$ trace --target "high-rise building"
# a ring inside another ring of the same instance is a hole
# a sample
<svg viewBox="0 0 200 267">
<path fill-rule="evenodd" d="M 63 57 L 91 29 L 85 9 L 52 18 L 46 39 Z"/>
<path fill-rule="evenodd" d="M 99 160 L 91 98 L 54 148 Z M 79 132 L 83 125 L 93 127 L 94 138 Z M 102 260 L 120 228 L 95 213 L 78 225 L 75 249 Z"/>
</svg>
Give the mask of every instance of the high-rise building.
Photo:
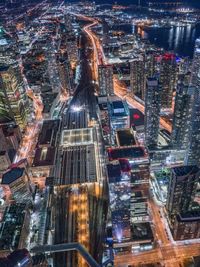
<svg viewBox="0 0 200 267">
<path fill-rule="evenodd" d="M 67 15 L 66 13 L 64 17 L 65 27 L 68 33 L 71 33 L 73 29 L 72 26 L 72 18 L 71 14 L 67 13 Z"/>
<path fill-rule="evenodd" d="M 174 54 L 164 54 L 162 57 L 160 68 L 160 82 L 162 87 L 161 102 L 161 107 L 164 108 L 171 108 L 172 106 L 173 91 L 176 87 L 176 73 L 177 75 L 176 66 L 177 68 L 176 62 L 176 58 Z"/>
<path fill-rule="evenodd" d="M 189 85 L 182 82 L 177 86 L 176 94 L 174 110 L 173 123 L 173 127 L 171 137 L 171 144 L 174 149 L 186 149 L 188 145 L 189 140 L 191 109 L 191 100 L 193 91 L 191 87 L 190 89 L 188 86 Z"/>
<path fill-rule="evenodd" d="M 128 128 L 129 126 L 129 111 L 127 103 L 120 100 L 112 101 L 110 98 L 110 108 L 109 106 L 110 112 L 110 121 L 112 129 L 113 132 L 117 130 L 117 129 L 121 129 Z"/>
<path fill-rule="evenodd" d="M 143 99 L 144 99 L 145 91 L 145 63 L 144 59 L 135 59 L 135 60 L 130 62 L 130 86 L 132 94 L 135 94 Z"/>
<path fill-rule="evenodd" d="M 112 229 L 113 241 L 117 243 L 123 242 L 129 240 L 130 240 L 131 236 L 130 215 L 130 177 L 127 172 L 123 173 L 121 167 L 120 162 L 116 160 L 112 162 L 107 165 L 109 184 L 110 205 L 112 225 Z"/>
<path fill-rule="evenodd" d="M 9 119 L 7 120 L 14 119 L 21 129 L 25 127 L 28 117 L 28 101 L 27 97 L 25 93 L 25 89 L 19 67 L 17 64 L 13 65 L 0 67 L 0 113 L 2 114 L 2 118 Z"/>
<path fill-rule="evenodd" d="M 60 57 L 59 56 L 58 63 L 58 68 L 60 80 L 61 86 L 62 87 L 61 90 L 62 93 L 70 95 L 73 93 L 73 81 L 72 76 L 73 74 L 71 70 L 70 63 L 68 59 L 67 53 L 65 53 L 65 54 Z"/>
<path fill-rule="evenodd" d="M 0 128 L 0 151 L 7 150 L 7 145 L 6 138 L 3 132 L 3 130 L 4 129 Z"/>
<path fill-rule="evenodd" d="M 6 65 L 11 64 L 15 62 L 16 58 L 18 55 L 18 50 L 16 44 L 10 36 L 8 35 L 3 27 L 0 27 L 0 60 L 0 64 Z"/>
<path fill-rule="evenodd" d="M 72 69 L 75 69 L 76 66 L 79 58 L 78 49 L 78 40 L 77 36 L 73 35 L 69 35 L 67 39 L 67 44 L 66 42 L 67 48 L 70 64 Z"/>
<path fill-rule="evenodd" d="M 47 71 L 49 80 L 52 90 L 53 93 L 59 93 L 61 88 L 61 86 L 59 74 L 57 60 L 55 51 L 57 51 L 57 46 L 55 42 L 51 42 L 48 46 L 48 50 L 46 51 L 47 63 Z"/>
<path fill-rule="evenodd" d="M 109 26 L 106 20 L 104 19 L 102 23 L 103 38 L 103 44 L 106 45 L 108 44 L 109 40 Z"/>
<path fill-rule="evenodd" d="M 195 47 L 193 59 L 192 68 L 191 74 L 192 72 L 191 79 L 191 83 L 192 85 L 198 87 L 196 86 L 200 86 L 200 38 L 198 38 L 195 43 Z"/>
<path fill-rule="evenodd" d="M 21 168 L 15 167 L 17 168 L 13 168 L 4 174 L 2 178 L 2 182 L 1 184 L 5 187 L 10 190 L 11 193 L 13 198 L 16 202 L 17 203 L 31 203 L 32 199 L 32 196 L 30 184 L 30 178 L 25 168 Z"/>
<path fill-rule="evenodd" d="M 168 188 L 168 195 L 166 207 L 171 223 L 173 224 L 175 217 L 179 214 L 184 214 L 188 213 L 191 209 L 192 205 L 197 189 L 197 184 L 199 180 L 199 175 L 200 171 L 198 167 L 196 166 L 180 166 L 182 167 L 178 167 L 172 168 L 172 171 L 170 180 Z"/>
<path fill-rule="evenodd" d="M 196 41 L 194 54 L 192 68 L 191 83 L 191 87 L 193 87 L 194 91 L 192 99 L 192 110 L 190 130 L 189 137 L 189 143 L 187 151 L 185 160 L 185 164 L 195 164 L 199 165 L 200 159 L 200 107 L 200 55 L 200 39 L 197 39 Z"/>
<path fill-rule="evenodd" d="M 0 28 L 0 88 L 0 111 L 1 117 L 0 121 L 9 121 L 14 119 L 22 130 L 26 124 L 27 120 L 28 110 L 28 99 L 25 92 L 25 88 L 18 61 L 19 55 L 16 43 L 6 32 L 3 28 Z"/>
<path fill-rule="evenodd" d="M 177 215 L 175 219 L 174 226 L 173 224 L 172 232 L 174 240 L 187 240 L 200 238 L 200 218 L 199 214 L 192 213 L 188 213 L 188 214 L 181 215 Z"/>
<path fill-rule="evenodd" d="M 100 96 L 107 95 L 112 95 L 114 94 L 113 77 L 113 66 L 111 65 L 100 65 L 98 66 L 98 70 L 99 88 L 99 94 Z"/>
<path fill-rule="evenodd" d="M 145 70 L 146 76 L 147 78 L 155 76 L 156 70 L 156 55 L 155 51 L 150 51 L 152 50 L 145 52 Z"/>
<path fill-rule="evenodd" d="M 161 106 L 160 102 L 161 90 L 160 85 L 157 78 L 148 78 L 147 82 L 147 86 L 145 100 L 145 141 L 147 146 L 149 147 L 153 147 L 157 145 L 159 130 L 159 126 L 160 112 Z"/>
</svg>

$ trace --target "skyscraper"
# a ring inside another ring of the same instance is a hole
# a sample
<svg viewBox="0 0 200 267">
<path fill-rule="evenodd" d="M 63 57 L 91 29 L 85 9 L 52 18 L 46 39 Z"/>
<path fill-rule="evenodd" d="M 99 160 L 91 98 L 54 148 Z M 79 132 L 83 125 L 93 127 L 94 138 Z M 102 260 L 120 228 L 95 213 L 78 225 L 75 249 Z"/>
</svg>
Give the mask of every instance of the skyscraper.
<svg viewBox="0 0 200 267">
<path fill-rule="evenodd" d="M 147 86 L 145 100 L 145 141 L 147 146 L 149 147 L 153 147 L 157 145 L 159 130 L 160 109 L 161 107 L 160 103 L 160 99 L 161 89 L 157 78 L 148 78 L 147 82 Z"/>
<path fill-rule="evenodd" d="M 76 35 L 70 34 L 72 35 L 68 35 L 66 44 L 67 46 L 67 50 L 70 63 L 72 69 L 74 70 L 76 68 L 79 58 L 78 41 L 78 39 Z"/>
<path fill-rule="evenodd" d="M 197 188 L 197 184 L 199 180 L 199 175 L 200 169 L 196 166 L 180 166 L 182 167 L 178 167 L 172 168 L 172 172 L 171 177 L 168 188 L 168 195 L 166 207 L 168 212 L 169 217 L 173 225 L 173 222 L 177 214 L 184 214 L 190 211 L 192 205 L 193 199 L 196 193 Z"/>
<path fill-rule="evenodd" d="M 99 95 L 102 96 L 108 95 L 112 95 L 114 94 L 113 79 L 113 66 L 111 65 L 99 65 L 98 68 L 99 86 Z"/>
<path fill-rule="evenodd" d="M 27 121 L 28 113 L 28 102 L 27 97 L 25 93 L 25 90 L 18 64 L 16 63 L 15 65 L 13 64 L 9 66 L 4 66 L 0 67 L 0 103 L 1 113 L 5 119 L 14 119 L 22 130 L 25 126 Z"/>
<path fill-rule="evenodd" d="M 189 138 L 189 143 L 187 151 L 185 160 L 185 164 L 193 164 L 191 165 L 197 164 L 198 166 L 200 159 L 200 39 L 197 39 L 196 41 L 194 54 L 192 68 L 191 83 L 191 87 L 193 87 L 194 91 L 194 93 L 191 102 L 192 100 L 192 110 L 190 131 Z"/>
<path fill-rule="evenodd" d="M 173 123 L 173 127 L 171 137 L 171 144 L 173 148 L 178 149 L 186 149 L 188 145 L 189 139 L 191 112 L 191 100 L 193 91 L 191 87 L 190 89 L 188 85 L 182 82 L 177 86 L 176 94 L 174 112 Z"/>
<path fill-rule="evenodd" d="M 162 57 L 160 69 L 160 82 L 162 87 L 161 102 L 161 107 L 164 108 L 170 108 L 172 107 L 172 103 L 173 91 L 176 87 L 176 58 L 174 54 L 164 54 Z"/>
<path fill-rule="evenodd" d="M 18 50 L 16 44 L 12 38 L 8 35 L 3 27 L 0 27 L 0 60 L 0 64 L 4 65 L 4 64 L 8 65 L 9 64 L 15 63 L 15 61 L 18 55 Z"/>
<path fill-rule="evenodd" d="M 14 120 L 20 127 L 22 130 L 25 126 L 27 121 L 28 109 L 28 99 L 26 95 L 24 82 L 18 62 L 19 56 L 18 50 L 15 42 L 6 32 L 3 28 L 0 28 L 0 88 L 0 107 L 1 121 L 5 121 Z"/>
<path fill-rule="evenodd" d="M 145 89 L 145 63 L 143 59 L 137 59 L 131 62 L 130 63 L 130 85 L 132 94 L 135 94 L 143 99 L 144 99 Z"/>
<path fill-rule="evenodd" d="M 9 188 L 10 191 L 14 200 L 18 203 L 25 203 L 30 204 L 32 200 L 32 190 L 30 184 L 30 178 L 25 168 L 21 168 L 17 167 L 11 169 L 3 175 L 1 184 L 5 187 Z"/>
<path fill-rule="evenodd" d="M 104 19 L 102 24 L 103 38 L 103 45 L 107 45 L 109 41 L 109 26 L 106 20 Z"/>
<path fill-rule="evenodd" d="M 147 50 L 149 51 L 146 51 L 145 56 L 145 71 L 147 79 L 149 77 L 153 77 L 155 75 L 156 69 L 156 52 L 151 50 Z"/>
<path fill-rule="evenodd" d="M 123 173 L 120 165 L 119 161 L 114 161 L 107 165 L 109 184 L 110 206 L 111 215 L 112 223 L 112 229 L 113 241 L 121 243 L 121 242 L 129 240 L 131 237 L 130 214 L 130 196 L 131 198 L 130 189 L 130 177 L 128 173 Z"/>
</svg>

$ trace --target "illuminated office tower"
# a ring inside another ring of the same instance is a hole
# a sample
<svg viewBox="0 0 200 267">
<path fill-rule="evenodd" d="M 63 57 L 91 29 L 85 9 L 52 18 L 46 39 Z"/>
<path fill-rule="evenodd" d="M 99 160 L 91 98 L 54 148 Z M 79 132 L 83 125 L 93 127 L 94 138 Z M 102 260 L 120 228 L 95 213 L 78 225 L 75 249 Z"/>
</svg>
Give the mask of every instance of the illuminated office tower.
<svg viewBox="0 0 200 267">
<path fill-rule="evenodd" d="M 29 175 L 25 169 L 26 168 L 21 168 L 17 167 L 11 169 L 2 176 L 2 183 L 1 181 L 2 186 L 3 186 L 9 189 L 11 193 L 13 198 L 16 202 L 17 203 L 31 203 L 32 199 L 32 194 Z"/>
<path fill-rule="evenodd" d="M 99 86 L 99 95 L 102 96 L 108 95 L 112 95 L 114 94 L 113 77 L 113 66 L 111 65 L 99 65 L 98 68 Z"/>
<path fill-rule="evenodd" d="M 1 121 L 9 121 L 14 119 L 15 121 L 20 127 L 22 130 L 25 126 L 27 121 L 27 117 L 29 112 L 28 103 L 28 99 L 26 95 L 25 88 L 18 61 L 19 57 L 18 50 L 16 44 L 13 39 L 9 36 L 3 28 L 0 28 L 0 107 Z"/>
<path fill-rule="evenodd" d="M 16 44 L 6 32 L 4 28 L 2 27 L 0 27 L 0 66 L 2 63 L 2 65 L 6 64 L 7 65 L 15 63 L 16 59 L 18 56 L 18 50 Z"/>
<path fill-rule="evenodd" d="M 130 63 L 130 85 L 131 91 L 133 95 L 135 94 L 143 99 L 144 99 L 145 91 L 145 63 L 143 59 L 137 59 L 131 62 Z"/>
<path fill-rule="evenodd" d="M 177 86 L 176 94 L 174 112 L 173 121 L 173 125 L 171 137 L 171 144 L 174 149 L 186 149 L 188 145 L 189 139 L 191 112 L 191 101 L 193 90 L 187 86 L 189 85 L 182 82 Z"/>
<path fill-rule="evenodd" d="M 27 122 L 28 114 L 28 102 L 21 74 L 19 70 L 19 66 L 17 64 L 13 64 L 9 66 L 4 66 L 0 67 L 0 113 L 2 114 L 9 119 L 14 119 L 15 121 L 20 127 L 22 129 L 24 128 Z"/>
<path fill-rule="evenodd" d="M 194 54 L 193 59 L 192 69 L 191 84 L 196 87 L 200 87 L 200 38 L 198 39 L 196 39 L 195 46 Z"/>
<path fill-rule="evenodd" d="M 174 54 L 166 54 L 162 56 L 162 58 L 160 68 L 160 81 L 162 89 L 161 98 L 161 107 L 164 108 L 171 108 L 172 106 L 173 91 L 176 87 L 176 66 L 177 68 L 176 62 L 176 58 Z"/>
<path fill-rule="evenodd" d="M 105 19 L 102 21 L 102 25 L 103 37 L 103 45 L 107 45 L 109 41 L 109 26 Z"/>
<path fill-rule="evenodd" d="M 131 237 L 130 214 L 130 199 L 131 195 L 130 186 L 130 176 L 127 172 L 123 172 L 119 161 L 112 161 L 107 165 L 109 185 L 110 206 L 112 225 L 112 230 L 113 240 L 115 243 L 119 243 L 124 242 L 130 239 Z"/>
<path fill-rule="evenodd" d="M 199 179 L 199 175 L 200 169 L 196 166 L 180 166 L 182 167 L 178 167 L 172 168 L 172 171 L 170 180 L 168 188 L 168 195 L 166 207 L 169 217 L 173 225 L 173 223 L 176 216 L 176 215 L 181 214 L 187 214 L 191 209 L 193 201 L 194 198 L 197 190 L 197 186 Z"/>
<path fill-rule="evenodd" d="M 199 165 L 200 159 L 200 107 L 200 55 L 200 39 L 196 40 L 195 48 L 191 74 L 192 72 L 191 81 L 191 87 L 192 87 L 194 91 L 192 99 L 192 109 L 191 122 L 189 137 L 189 143 L 187 151 L 185 160 L 185 164 L 190 165 Z"/>
<path fill-rule="evenodd" d="M 79 58 L 79 56 L 78 51 L 79 53 L 78 46 L 78 40 L 77 36 L 73 35 L 68 35 L 67 41 L 66 46 L 67 44 L 67 50 L 70 63 L 72 69 L 74 70 L 76 68 Z"/>
<path fill-rule="evenodd" d="M 59 75 L 57 60 L 55 50 L 57 53 L 57 47 L 55 43 L 56 42 L 52 42 L 48 45 L 48 49 L 46 53 L 47 61 L 48 63 L 47 68 L 47 72 L 51 87 L 52 87 L 52 92 L 55 93 L 59 93 L 61 88 L 60 80 Z"/>
<path fill-rule="evenodd" d="M 157 145 L 159 130 L 160 111 L 161 107 L 160 102 L 161 88 L 157 78 L 148 78 L 147 80 L 147 84 L 145 100 L 145 142 L 148 147 L 154 147 Z"/>
<path fill-rule="evenodd" d="M 145 70 L 146 76 L 147 78 L 152 77 L 155 75 L 156 69 L 156 56 L 154 51 L 147 51 L 145 54 Z"/>
</svg>

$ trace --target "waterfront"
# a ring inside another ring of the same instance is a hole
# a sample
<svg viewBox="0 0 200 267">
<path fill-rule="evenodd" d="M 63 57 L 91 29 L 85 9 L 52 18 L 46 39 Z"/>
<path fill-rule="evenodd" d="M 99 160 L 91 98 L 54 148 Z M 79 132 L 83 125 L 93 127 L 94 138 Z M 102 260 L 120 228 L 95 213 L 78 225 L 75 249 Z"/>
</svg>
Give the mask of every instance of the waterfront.
<svg viewBox="0 0 200 267">
<path fill-rule="evenodd" d="M 200 35 L 200 24 L 196 25 L 190 25 L 183 27 L 160 28 L 153 27 L 151 28 L 146 28 L 144 31 L 144 36 L 153 44 L 154 44 L 159 47 L 163 47 L 165 49 L 169 51 L 173 51 L 179 55 L 182 56 L 189 56 L 191 59 L 193 55 L 195 41 Z"/>
<path fill-rule="evenodd" d="M 136 26 L 132 25 L 124 24 L 126 25 L 116 25 L 112 28 L 118 30 L 120 30 L 124 31 L 124 32 L 129 34 L 133 33 L 136 34 L 140 34 L 142 38 L 147 39 L 153 44 L 159 47 L 163 48 L 168 51 L 173 51 L 180 56 L 188 57 L 192 58 L 194 50 L 195 39 L 196 40 L 199 36 L 200 38 L 200 24 L 194 25 L 190 25 L 182 27 L 173 27 L 169 28 L 161 27 L 146 27 L 145 29 L 141 29 Z"/>
</svg>

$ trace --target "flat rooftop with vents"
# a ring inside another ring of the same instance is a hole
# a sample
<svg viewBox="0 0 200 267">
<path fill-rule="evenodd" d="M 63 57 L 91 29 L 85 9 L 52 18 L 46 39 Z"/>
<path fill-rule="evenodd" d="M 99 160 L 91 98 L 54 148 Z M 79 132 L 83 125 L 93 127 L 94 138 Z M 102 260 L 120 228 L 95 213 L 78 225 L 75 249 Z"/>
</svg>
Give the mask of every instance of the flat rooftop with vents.
<svg viewBox="0 0 200 267">
<path fill-rule="evenodd" d="M 94 133 L 93 128 L 84 128 L 80 129 L 68 130 L 63 130 L 62 135 L 61 142 L 61 146 L 65 147 L 70 146 L 76 146 L 92 144 L 94 139 L 93 137 Z"/>
</svg>

